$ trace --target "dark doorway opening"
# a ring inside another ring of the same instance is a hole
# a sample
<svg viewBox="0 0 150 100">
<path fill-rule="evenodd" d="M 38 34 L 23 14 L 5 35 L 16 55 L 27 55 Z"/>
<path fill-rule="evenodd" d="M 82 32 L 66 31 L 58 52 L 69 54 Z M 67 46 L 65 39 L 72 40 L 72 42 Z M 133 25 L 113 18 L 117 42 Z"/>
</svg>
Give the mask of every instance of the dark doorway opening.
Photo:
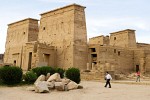
<svg viewBox="0 0 150 100">
<path fill-rule="evenodd" d="M 16 60 L 14 60 L 14 66 L 16 66 Z"/>
<path fill-rule="evenodd" d="M 32 58 L 32 52 L 29 52 L 29 57 L 28 66 L 28 70 L 32 69 L 31 68 Z"/>
<path fill-rule="evenodd" d="M 139 65 L 136 65 L 136 72 L 140 71 L 139 70 Z"/>
</svg>

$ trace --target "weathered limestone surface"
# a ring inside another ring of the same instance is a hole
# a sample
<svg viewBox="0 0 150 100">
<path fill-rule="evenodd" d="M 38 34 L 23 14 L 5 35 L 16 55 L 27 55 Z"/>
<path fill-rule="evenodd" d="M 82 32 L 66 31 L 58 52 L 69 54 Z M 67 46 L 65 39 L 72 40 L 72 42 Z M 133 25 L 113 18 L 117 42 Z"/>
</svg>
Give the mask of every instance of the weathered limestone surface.
<svg viewBox="0 0 150 100">
<path fill-rule="evenodd" d="M 95 52 L 90 52 L 90 58 L 91 60 L 89 61 L 91 65 L 92 66 L 91 62 L 92 63 L 95 63 L 95 65 L 93 65 L 97 67 L 97 70 L 115 70 L 117 72 L 124 72 L 129 71 L 134 69 L 133 66 L 133 51 L 131 50 L 126 49 L 117 47 L 105 46 L 101 46 L 97 45 L 97 47 L 95 44 L 95 47 L 94 46 L 88 47 L 91 48 L 96 48 L 96 52 L 94 53 Z M 119 54 L 120 52 L 120 56 Z"/>
<path fill-rule="evenodd" d="M 76 88 L 78 88 L 78 84 L 72 81 L 68 83 L 67 86 L 68 90 L 78 89 Z"/>
<path fill-rule="evenodd" d="M 48 80 L 50 76 L 50 73 L 47 73 L 46 78 L 46 80 Z"/>
<path fill-rule="evenodd" d="M 64 78 L 60 80 L 62 81 L 61 82 L 66 85 L 67 84 L 72 80 L 65 78 Z"/>
<path fill-rule="evenodd" d="M 40 93 L 44 93 L 49 92 L 48 86 L 46 81 L 39 81 L 35 83 L 35 92 Z"/>
<path fill-rule="evenodd" d="M 104 36 L 100 36 L 92 38 L 89 41 L 89 57 L 88 55 L 89 61 L 89 68 L 92 70 L 96 68 L 98 72 L 99 70 L 102 74 L 106 72 L 107 71 L 112 71 L 116 72 L 114 74 L 124 73 L 124 74 L 139 70 L 142 72 L 140 73 L 145 73 L 150 71 L 149 69 L 150 69 L 149 65 L 150 65 L 149 61 L 150 55 L 150 45 L 148 44 L 140 43 L 136 43 L 135 32 L 135 30 L 128 29 L 120 31 L 111 33 L 110 34 L 110 38 L 108 38 L 109 44 L 106 45 L 104 42 Z"/>
<path fill-rule="evenodd" d="M 65 89 L 65 84 L 64 84 L 61 82 L 55 82 L 55 89 L 59 91 L 64 91 Z"/>
<path fill-rule="evenodd" d="M 109 45 L 109 36 L 106 36 L 106 37 L 102 35 L 101 36 L 93 37 L 94 38 L 89 38 L 89 44 L 94 44 L 105 45 Z"/>
<path fill-rule="evenodd" d="M 56 82 L 60 82 L 61 81 L 60 74 L 58 73 L 56 73 L 52 75 L 48 78 L 47 82 L 56 81 Z"/>
<path fill-rule="evenodd" d="M 78 5 L 75 4 L 54 10 L 41 14 L 40 24 L 39 35 L 38 39 L 41 43 L 45 43 L 55 47 L 57 60 L 56 61 L 56 66 L 67 68 L 71 67 L 75 67 L 82 68 L 80 69 L 86 68 L 87 58 L 87 39 L 86 26 L 84 9 L 85 7 Z"/>
<path fill-rule="evenodd" d="M 40 75 L 35 82 L 36 83 L 40 81 L 45 81 L 46 78 L 45 75 Z"/>
<path fill-rule="evenodd" d="M 130 47 L 135 48 L 136 46 L 136 45 L 135 30 L 128 29 L 126 30 L 115 32 L 109 34 L 111 34 L 110 37 L 110 45 L 114 46 L 125 47 Z"/>
<path fill-rule="evenodd" d="M 85 69 L 86 68 L 87 58 L 87 35 L 86 30 L 85 13 L 84 11 L 85 7 L 75 4 L 73 4 L 41 14 L 40 25 L 40 27 L 38 27 L 38 20 L 32 19 L 30 18 L 19 21 L 8 25 L 8 30 L 6 44 L 6 49 L 5 54 L 4 63 L 10 63 L 16 66 L 19 66 L 23 68 L 23 70 L 28 70 L 35 67 L 40 66 L 56 66 L 64 68 L 75 67 L 77 67 L 81 69 Z M 38 42 L 33 42 L 33 41 L 37 41 Z"/>
<path fill-rule="evenodd" d="M 6 43 L 4 59 L 4 63 L 12 64 L 16 66 L 20 66 L 24 67 L 26 66 L 23 66 L 23 61 L 26 61 L 27 57 L 26 59 L 24 50 L 27 42 L 36 41 L 37 41 L 39 29 L 38 26 L 38 21 L 39 20 L 35 19 L 28 18 L 17 22 L 16 22 L 9 24 L 8 27 Z M 24 62 L 24 63 L 28 63 L 29 62 Z"/>
</svg>

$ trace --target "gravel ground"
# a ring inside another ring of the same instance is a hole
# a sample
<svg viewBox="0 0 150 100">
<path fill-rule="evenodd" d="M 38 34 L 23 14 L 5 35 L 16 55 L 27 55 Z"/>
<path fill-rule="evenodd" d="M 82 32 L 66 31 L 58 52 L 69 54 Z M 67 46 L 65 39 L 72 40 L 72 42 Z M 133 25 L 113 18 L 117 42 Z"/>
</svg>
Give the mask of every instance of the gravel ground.
<svg viewBox="0 0 150 100">
<path fill-rule="evenodd" d="M 28 91 L 26 90 L 27 86 L 15 87 L 3 87 L 5 86 L 0 87 L 0 100 L 148 100 L 150 97 L 150 85 L 144 85 L 130 84 L 126 84 L 112 83 L 112 88 L 105 88 L 104 85 L 105 83 L 98 82 L 92 81 L 82 81 L 81 84 L 82 85 L 84 86 L 84 89 L 80 89 L 67 91 L 55 91 L 57 90 L 52 91 L 49 93 L 36 93 L 32 91 Z"/>
</svg>

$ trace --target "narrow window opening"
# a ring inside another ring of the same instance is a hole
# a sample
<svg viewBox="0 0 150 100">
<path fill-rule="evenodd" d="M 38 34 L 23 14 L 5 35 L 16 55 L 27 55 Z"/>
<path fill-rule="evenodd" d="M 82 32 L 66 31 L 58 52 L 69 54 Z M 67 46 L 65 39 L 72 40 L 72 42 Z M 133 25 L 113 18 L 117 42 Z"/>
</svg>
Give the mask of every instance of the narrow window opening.
<svg viewBox="0 0 150 100">
<path fill-rule="evenodd" d="M 43 27 L 43 30 L 45 30 L 45 27 Z"/>
<path fill-rule="evenodd" d="M 116 53 L 116 49 L 114 49 L 114 53 Z"/>
<path fill-rule="evenodd" d="M 120 51 L 118 51 L 118 56 L 120 56 Z"/>
<path fill-rule="evenodd" d="M 91 48 L 92 53 L 93 52 L 96 52 L 96 49 L 95 48 Z"/>
</svg>

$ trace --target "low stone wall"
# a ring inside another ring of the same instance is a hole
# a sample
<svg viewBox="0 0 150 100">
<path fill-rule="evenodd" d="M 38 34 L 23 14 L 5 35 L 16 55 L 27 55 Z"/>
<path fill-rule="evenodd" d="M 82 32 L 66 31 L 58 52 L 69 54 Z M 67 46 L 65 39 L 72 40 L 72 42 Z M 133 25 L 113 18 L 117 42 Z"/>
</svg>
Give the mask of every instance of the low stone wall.
<svg viewBox="0 0 150 100">
<path fill-rule="evenodd" d="M 91 71 L 89 72 L 81 72 L 81 79 L 84 80 L 104 80 L 104 73 L 96 71 Z"/>
</svg>

